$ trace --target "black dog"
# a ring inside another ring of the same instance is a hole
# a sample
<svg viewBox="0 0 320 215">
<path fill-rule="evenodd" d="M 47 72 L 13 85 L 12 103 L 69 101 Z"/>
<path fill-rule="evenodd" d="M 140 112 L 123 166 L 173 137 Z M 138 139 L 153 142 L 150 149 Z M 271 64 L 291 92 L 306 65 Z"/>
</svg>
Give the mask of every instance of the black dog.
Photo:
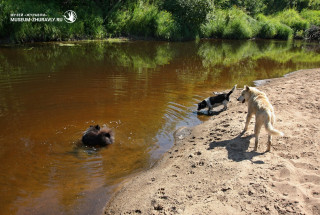
<svg viewBox="0 0 320 215">
<path fill-rule="evenodd" d="M 237 85 L 235 85 L 229 93 L 225 93 L 215 96 L 210 97 L 206 99 L 199 103 L 198 102 L 198 107 L 197 111 L 198 111 L 207 107 L 208 107 L 208 112 L 210 115 L 212 108 L 222 105 L 224 105 L 223 111 L 227 109 L 227 103 L 229 102 L 229 98 L 230 96 L 236 88 Z"/>
<path fill-rule="evenodd" d="M 111 129 L 106 127 L 100 128 L 100 126 L 98 125 L 93 126 L 91 125 L 84 133 L 82 139 L 83 144 L 89 146 L 105 146 L 113 143 L 114 141 L 114 133 Z"/>
</svg>

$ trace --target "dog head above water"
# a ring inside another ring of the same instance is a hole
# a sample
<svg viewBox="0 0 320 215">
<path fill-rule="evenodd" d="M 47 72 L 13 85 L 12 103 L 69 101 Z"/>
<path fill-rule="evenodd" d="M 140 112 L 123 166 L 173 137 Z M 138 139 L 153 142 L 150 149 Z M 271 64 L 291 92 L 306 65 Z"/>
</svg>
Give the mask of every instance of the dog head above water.
<svg viewBox="0 0 320 215">
<path fill-rule="evenodd" d="M 250 96 L 250 87 L 249 87 L 245 85 L 243 90 L 241 92 L 240 96 L 237 100 L 243 103 L 244 103 L 249 100 Z"/>
<path fill-rule="evenodd" d="M 105 146 L 113 143 L 114 141 L 114 134 L 113 130 L 105 126 L 101 128 L 100 127 L 99 125 L 92 126 L 92 124 L 84 133 L 82 139 L 83 144 L 89 146 Z"/>
</svg>

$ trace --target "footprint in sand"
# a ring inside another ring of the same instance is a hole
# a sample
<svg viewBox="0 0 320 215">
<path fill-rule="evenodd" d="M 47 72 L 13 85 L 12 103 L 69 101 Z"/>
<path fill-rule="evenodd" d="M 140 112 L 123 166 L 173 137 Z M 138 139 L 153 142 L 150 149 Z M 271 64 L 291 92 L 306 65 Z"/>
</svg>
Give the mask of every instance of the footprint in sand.
<svg viewBox="0 0 320 215">
<path fill-rule="evenodd" d="M 311 183 L 316 185 L 320 185 L 320 177 L 316 175 L 305 175 L 300 178 L 300 183 Z"/>
<path fill-rule="evenodd" d="M 195 152 L 194 155 L 198 155 L 198 156 L 202 154 L 199 150 L 198 152 Z"/>
<path fill-rule="evenodd" d="M 320 194 L 319 191 L 312 191 L 312 193 L 313 197 L 318 198 L 320 198 Z"/>
</svg>

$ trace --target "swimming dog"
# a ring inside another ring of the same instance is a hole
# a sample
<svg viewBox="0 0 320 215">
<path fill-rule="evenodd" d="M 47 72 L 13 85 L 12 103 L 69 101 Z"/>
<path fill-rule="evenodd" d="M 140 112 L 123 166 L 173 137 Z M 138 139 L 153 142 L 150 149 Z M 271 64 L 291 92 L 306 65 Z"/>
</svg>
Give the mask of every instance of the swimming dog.
<svg viewBox="0 0 320 215">
<path fill-rule="evenodd" d="M 105 126 L 101 128 L 100 127 L 99 125 L 92 126 L 92 124 L 84 133 L 82 137 L 82 141 L 84 145 L 91 146 L 105 146 L 113 143 L 114 141 L 114 134 L 113 130 Z"/>
<path fill-rule="evenodd" d="M 249 123 L 253 114 L 255 114 L 255 119 L 256 119 L 254 131 L 255 139 L 255 144 L 254 151 L 256 151 L 258 146 L 258 141 L 259 135 L 262 125 L 264 125 L 268 134 L 268 144 L 267 151 L 270 151 L 271 146 L 272 136 L 273 135 L 283 136 L 284 134 L 273 127 L 275 121 L 275 117 L 274 110 L 270 102 L 265 93 L 264 93 L 253 87 L 244 86 L 240 96 L 237 100 L 243 103 L 248 103 L 248 111 L 246 119 L 245 127 L 243 133 L 247 131 Z"/>
<path fill-rule="evenodd" d="M 198 111 L 207 107 L 208 107 L 208 114 L 210 114 L 211 110 L 215 107 L 222 105 L 224 105 L 223 111 L 227 109 L 227 103 L 229 102 L 229 98 L 230 96 L 236 88 L 237 85 L 235 85 L 229 93 L 225 93 L 215 96 L 209 97 L 198 104 L 198 106 L 197 111 Z"/>
</svg>

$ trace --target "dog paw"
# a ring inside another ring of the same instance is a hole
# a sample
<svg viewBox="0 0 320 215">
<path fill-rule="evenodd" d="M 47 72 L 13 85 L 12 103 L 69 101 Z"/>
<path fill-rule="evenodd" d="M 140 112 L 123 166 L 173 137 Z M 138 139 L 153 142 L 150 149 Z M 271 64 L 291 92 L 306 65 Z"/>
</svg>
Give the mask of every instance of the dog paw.
<svg viewBox="0 0 320 215">
<path fill-rule="evenodd" d="M 271 150 L 271 146 L 268 145 L 266 152 L 270 152 Z"/>
</svg>

